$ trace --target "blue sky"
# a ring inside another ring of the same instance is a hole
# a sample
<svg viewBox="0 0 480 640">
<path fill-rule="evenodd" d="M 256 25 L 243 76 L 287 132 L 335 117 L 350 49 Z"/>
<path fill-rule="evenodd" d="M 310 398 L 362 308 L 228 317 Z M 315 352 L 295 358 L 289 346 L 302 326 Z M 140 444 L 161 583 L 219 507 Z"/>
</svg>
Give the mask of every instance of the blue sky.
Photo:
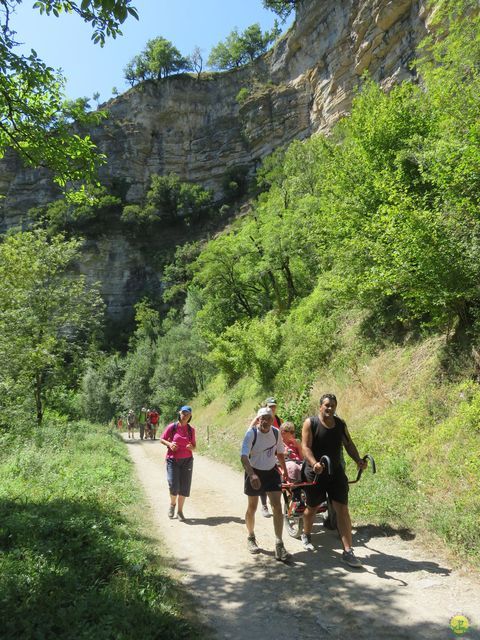
<svg viewBox="0 0 480 640">
<path fill-rule="evenodd" d="M 112 95 L 112 88 L 116 87 L 121 93 L 128 88 L 123 78 L 123 68 L 134 56 L 142 51 L 148 39 L 159 36 L 167 37 L 185 56 L 190 54 L 195 46 L 199 46 L 206 61 L 212 47 L 222 40 L 236 27 L 241 31 L 251 24 L 259 22 L 263 30 L 271 28 L 276 17 L 274 13 L 263 8 L 260 0 L 134 0 L 133 4 L 138 10 L 140 21 L 130 18 L 122 26 L 123 35 L 115 40 L 108 39 L 103 49 L 91 43 L 91 28 L 74 15 L 62 16 L 58 18 L 42 16 L 32 8 L 34 0 L 23 0 L 11 22 L 17 34 L 17 41 L 24 43 L 27 50 L 33 48 L 48 65 L 56 69 L 61 68 L 67 80 L 66 91 L 68 98 L 86 97 L 91 98 L 95 92 L 100 92 L 100 102 L 108 100 Z"/>
</svg>

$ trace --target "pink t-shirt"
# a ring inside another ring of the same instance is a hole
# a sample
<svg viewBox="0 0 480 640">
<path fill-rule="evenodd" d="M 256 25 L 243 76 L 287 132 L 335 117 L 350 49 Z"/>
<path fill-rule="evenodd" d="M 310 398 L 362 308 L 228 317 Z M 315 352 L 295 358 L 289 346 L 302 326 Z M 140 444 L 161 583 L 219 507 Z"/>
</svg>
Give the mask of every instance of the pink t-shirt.
<svg viewBox="0 0 480 640">
<path fill-rule="evenodd" d="M 183 426 L 179 421 L 168 425 L 162 435 L 161 439 L 176 443 L 178 447 L 175 452 L 168 448 L 167 447 L 166 458 L 170 458 L 179 459 L 192 457 L 193 454 L 191 450 L 187 448 L 187 444 L 193 444 L 194 448 L 196 445 L 195 434 L 195 430 L 191 425 Z"/>
<path fill-rule="evenodd" d="M 303 459 L 301 454 L 301 450 L 296 440 L 288 443 L 284 443 L 285 445 L 285 458 L 291 460 L 298 462 L 302 462 Z"/>
</svg>

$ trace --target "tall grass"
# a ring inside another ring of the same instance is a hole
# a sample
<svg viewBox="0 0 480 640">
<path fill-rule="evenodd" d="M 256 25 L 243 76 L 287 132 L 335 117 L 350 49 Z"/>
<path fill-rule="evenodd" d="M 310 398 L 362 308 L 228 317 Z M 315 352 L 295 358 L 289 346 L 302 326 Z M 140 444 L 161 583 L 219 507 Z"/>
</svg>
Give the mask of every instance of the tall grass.
<svg viewBox="0 0 480 640">
<path fill-rule="evenodd" d="M 372 453 L 377 463 L 378 474 L 373 476 L 367 471 L 360 482 L 351 487 L 350 496 L 352 518 L 357 522 L 381 525 L 390 528 L 409 529 L 413 535 L 421 534 L 453 553 L 459 561 L 465 561 L 480 569 L 480 389 L 476 382 L 450 382 L 440 377 L 439 365 L 444 342 L 436 338 L 403 347 L 391 347 L 374 356 L 364 355 L 353 363 L 341 352 L 315 380 L 309 406 L 305 408 L 304 418 L 317 412 L 320 394 L 334 391 L 339 399 L 338 412 L 345 419 L 361 455 Z M 255 409 L 264 398 L 245 393 L 239 406 L 231 413 L 224 410 L 229 398 L 217 387 L 212 403 L 196 409 L 200 448 L 203 452 L 238 467 L 240 442 Z M 356 474 L 355 464 L 347 457 L 347 473 L 352 480 Z M 202 441 L 202 425 L 209 425 L 209 447 Z M 279 402 L 278 413 L 284 416 L 288 404 Z M 296 426 L 301 427 L 302 419 L 298 419 Z M 237 386 L 237 393 L 241 388 L 241 381 Z"/>
<path fill-rule="evenodd" d="M 0 594 L 1 638 L 87 640 L 176 639 L 193 637 L 195 623 L 188 620 L 182 612 L 182 595 L 167 569 L 162 568 L 162 559 L 154 552 L 154 542 L 145 534 L 146 522 L 138 519 L 142 499 L 132 479 L 132 468 L 119 437 L 101 425 L 48 421 L 41 429 L 22 435 L 2 434 L 0 442 Z"/>
</svg>

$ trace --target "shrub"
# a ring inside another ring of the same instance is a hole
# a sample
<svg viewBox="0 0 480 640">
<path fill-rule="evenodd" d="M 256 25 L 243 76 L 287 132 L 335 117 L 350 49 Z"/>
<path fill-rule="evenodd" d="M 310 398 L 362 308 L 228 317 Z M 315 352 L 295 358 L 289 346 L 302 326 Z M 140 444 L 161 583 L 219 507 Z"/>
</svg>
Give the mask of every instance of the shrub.
<svg viewBox="0 0 480 640">
<path fill-rule="evenodd" d="M 236 96 L 236 100 L 239 105 L 241 105 L 249 98 L 250 94 L 250 90 L 246 87 L 242 87 L 239 91 Z"/>
</svg>

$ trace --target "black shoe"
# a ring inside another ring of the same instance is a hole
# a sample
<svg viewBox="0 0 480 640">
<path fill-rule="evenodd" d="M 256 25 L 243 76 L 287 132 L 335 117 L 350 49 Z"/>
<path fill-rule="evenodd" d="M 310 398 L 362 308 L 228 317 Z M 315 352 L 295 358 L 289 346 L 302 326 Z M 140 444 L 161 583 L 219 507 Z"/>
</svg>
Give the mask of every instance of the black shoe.
<svg viewBox="0 0 480 640">
<path fill-rule="evenodd" d="M 343 562 L 344 561 L 350 566 L 356 568 L 360 568 L 363 566 L 361 560 L 355 556 L 355 555 L 352 549 L 348 550 L 350 551 L 344 551 L 342 555 Z"/>
<path fill-rule="evenodd" d="M 252 554 L 256 554 L 260 552 L 260 548 L 258 546 L 255 536 L 249 536 L 247 539 L 247 547 L 248 551 Z"/>
<path fill-rule="evenodd" d="M 285 562 L 291 559 L 291 554 L 288 553 L 285 548 L 283 542 L 275 544 L 275 559 L 280 561 Z"/>
</svg>

